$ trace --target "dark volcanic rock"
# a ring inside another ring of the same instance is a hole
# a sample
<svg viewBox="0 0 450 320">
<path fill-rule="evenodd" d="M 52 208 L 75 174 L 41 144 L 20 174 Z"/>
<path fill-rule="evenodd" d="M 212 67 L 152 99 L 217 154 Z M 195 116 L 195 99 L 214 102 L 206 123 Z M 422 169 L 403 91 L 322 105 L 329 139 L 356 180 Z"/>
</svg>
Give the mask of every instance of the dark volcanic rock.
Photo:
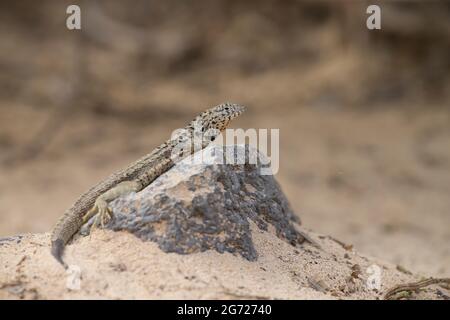
<svg viewBox="0 0 450 320">
<path fill-rule="evenodd" d="M 250 224 L 251 220 L 261 229 L 276 233 L 276 235 L 294 245 L 305 240 L 294 228 L 293 222 L 299 223 L 274 177 L 260 174 L 261 165 L 249 164 L 248 159 L 256 156 L 263 163 L 267 163 L 257 151 L 247 146 L 231 146 L 225 147 L 213 145 L 180 162 L 142 191 L 113 201 L 110 205 L 115 217 L 106 227 L 113 230 L 127 230 L 142 239 L 156 242 L 163 251 L 184 254 L 212 249 L 222 252 L 238 253 L 249 260 L 256 260 L 258 255 L 253 245 Z M 225 156 L 235 160 L 234 164 L 222 164 Z"/>
</svg>

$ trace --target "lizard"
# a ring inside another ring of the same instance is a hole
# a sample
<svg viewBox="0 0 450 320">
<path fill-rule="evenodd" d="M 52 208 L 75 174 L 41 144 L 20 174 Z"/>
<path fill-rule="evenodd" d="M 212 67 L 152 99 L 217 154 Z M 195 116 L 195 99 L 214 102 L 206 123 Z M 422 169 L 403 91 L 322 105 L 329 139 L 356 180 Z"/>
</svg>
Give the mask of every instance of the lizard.
<svg viewBox="0 0 450 320">
<path fill-rule="evenodd" d="M 137 192 L 143 189 L 168 170 L 178 161 L 209 145 L 228 126 L 229 122 L 243 113 L 246 107 L 237 104 L 226 102 L 206 110 L 196 117 L 178 134 L 166 141 L 149 153 L 125 168 L 114 173 L 85 192 L 75 202 L 58 220 L 51 233 L 51 253 L 62 266 L 67 269 L 68 265 L 62 260 L 65 246 L 87 221 L 94 220 L 91 229 L 99 225 L 104 226 L 114 216 L 107 204 L 115 199 L 133 192 Z M 200 140 L 195 139 L 200 136 Z"/>
</svg>

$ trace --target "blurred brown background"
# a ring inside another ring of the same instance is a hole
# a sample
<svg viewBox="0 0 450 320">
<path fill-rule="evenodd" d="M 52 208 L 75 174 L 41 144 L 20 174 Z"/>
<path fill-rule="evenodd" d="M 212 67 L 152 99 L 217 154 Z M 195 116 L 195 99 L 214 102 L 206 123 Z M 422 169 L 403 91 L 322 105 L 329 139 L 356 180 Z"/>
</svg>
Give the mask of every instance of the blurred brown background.
<svg viewBox="0 0 450 320">
<path fill-rule="evenodd" d="M 450 275 L 450 3 L 446 1 L 202 1 L 36 1 L 9 1 L 0 2 L 0 236 L 29 232 L 47 232 L 63 212 L 80 194 L 97 181 L 146 153 L 166 139 L 174 129 L 183 126 L 199 111 L 227 100 L 247 105 L 248 111 L 233 127 L 254 128 L 280 128 L 281 150 L 278 179 L 306 227 L 351 243 L 359 250 L 429 275 Z M 366 7 L 375 2 L 382 7 L 382 30 L 369 31 L 366 27 Z M 66 30 L 66 9 L 69 4 L 81 5 L 82 31 Z"/>
</svg>

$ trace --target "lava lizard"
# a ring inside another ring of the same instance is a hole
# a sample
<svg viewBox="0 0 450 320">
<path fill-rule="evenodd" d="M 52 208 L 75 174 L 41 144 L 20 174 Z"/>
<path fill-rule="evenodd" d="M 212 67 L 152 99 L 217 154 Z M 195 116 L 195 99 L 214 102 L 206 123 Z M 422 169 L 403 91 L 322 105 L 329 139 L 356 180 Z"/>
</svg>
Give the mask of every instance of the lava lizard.
<svg viewBox="0 0 450 320">
<path fill-rule="evenodd" d="M 81 227 L 93 217 L 94 222 L 91 227 L 100 225 L 104 226 L 112 217 L 113 213 L 108 207 L 108 203 L 117 198 L 133 192 L 138 192 L 147 186 L 159 176 L 170 169 L 178 161 L 209 145 L 228 125 L 230 121 L 244 112 L 245 108 L 237 104 L 229 103 L 224 103 L 207 110 L 199 115 L 184 128 L 181 133 L 163 143 L 151 152 L 125 168 L 111 175 L 85 192 L 64 214 L 58 221 L 52 232 L 51 239 L 51 254 L 67 269 L 67 265 L 62 258 L 65 245 Z M 200 136 L 200 142 L 196 150 L 195 144 L 196 136 Z M 181 149 L 180 145 L 189 146 Z"/>
</svg>

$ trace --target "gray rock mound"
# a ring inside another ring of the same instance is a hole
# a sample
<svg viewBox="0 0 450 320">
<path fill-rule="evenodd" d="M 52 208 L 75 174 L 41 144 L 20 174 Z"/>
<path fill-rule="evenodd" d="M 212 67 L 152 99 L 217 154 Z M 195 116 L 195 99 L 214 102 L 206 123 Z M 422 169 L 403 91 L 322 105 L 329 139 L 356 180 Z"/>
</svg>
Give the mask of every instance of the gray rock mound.
<svg viewBox="0 0 450 320">
<path fill-rule="evenodd" d="M 267 163 L 266 158 L 249 146 L 224 146 L 212 145 L 190 157 L 184 159 L 142 191 L 113 201 L 110 205 L 115 217 L 105 228 L 116 230 L 126 230 L 143 240 L 155 241 L 163 251 L 184 254 L 214 249 L 221 253 L 225 251 L 238 254 L 251 261 L 256 260 L 258 256 L 253 243 L 250 228 L 251 220 L 262 230 L 272 229 L 277 236 L 293 245 L 303 242 L 304 238 L 295 229 L 293 223 L 301 223 L 291 209 L 287 200 L 273 176 L 259 174 L 263 163 Z M 229 159 L 235 160 L 231 165 Z"/>
</svg>

